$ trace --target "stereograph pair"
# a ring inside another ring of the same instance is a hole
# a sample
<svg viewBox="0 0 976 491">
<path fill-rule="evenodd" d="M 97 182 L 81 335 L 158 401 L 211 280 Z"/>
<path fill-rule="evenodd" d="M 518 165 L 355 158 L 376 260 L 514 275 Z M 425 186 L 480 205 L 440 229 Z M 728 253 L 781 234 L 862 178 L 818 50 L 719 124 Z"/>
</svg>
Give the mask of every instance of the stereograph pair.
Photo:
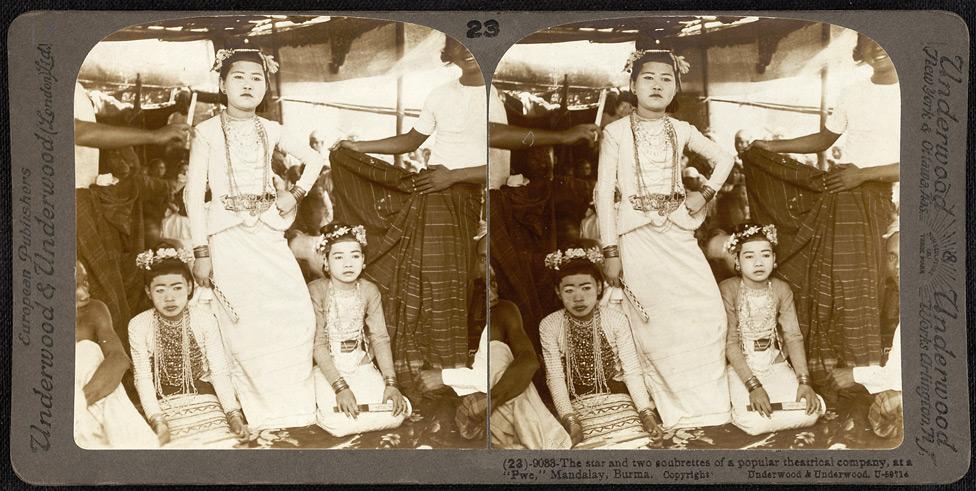
<svg viewBox="0 0 976 491">
<path fill-rule="evenodd" d="M 750 17 L 638 17 L 556 26 L 535 33 L 506 52 L 490 82 L 464 44 L 438 31 L 413 24 L 344 17 L 231 16 L 184 19 L 124 28 L 91 49 L 76 83 L 77 314 L 75 439 L 82 448 L 370 447 L 623 448 L 737 447 L 888 448 L 899 445 L 902 425 L 898 345 L 898 216 L 893 184 L 899 181 L 900 94 L 897 73 L 885 50 L 865 35 L 830 24 Z M 759 50 L 749 39 L 761 32 L 779 43 Z"/>
<path fill-rule="evenodd" d="M 75 238 L 74 444 L 88 450 L 201 449 L 367 449 L 620 450 L 888 450 L 907 445 L 903 388 L 902 355 L 900 252 L 903 72 L 880 43 L 860 31 L 829 22 L 747 15 L 640 15 L 582 18 L 526 32 L 494 59 L 476 55 L 477 36 L 463 39 L 426 25 L 361 16 L 247 14 L 169 18 L 121 27 L 90 48 L 73 85 Z"/>
</svg>

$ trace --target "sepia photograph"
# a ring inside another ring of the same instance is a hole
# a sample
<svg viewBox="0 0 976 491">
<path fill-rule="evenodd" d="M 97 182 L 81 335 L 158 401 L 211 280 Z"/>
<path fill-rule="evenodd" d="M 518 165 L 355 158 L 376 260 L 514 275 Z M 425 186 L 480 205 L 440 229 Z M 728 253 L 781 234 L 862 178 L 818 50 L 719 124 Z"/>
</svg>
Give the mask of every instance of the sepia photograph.
<svg viewBox="0 0 976 491">
<path fill-rule="evenodd" d="M 898 197 L 901 94 L 898 75 L 885 49 L 869 37 L 840 25 L 778 18 L 690 15 L 619 18 L 555 26 L 528 35 L 508 50 L 493 73 L 489 131 L 491 173 L 504 172 L 504 185 L 489 190 L 491 446 L 506 449 L 891 449 L 902 442 Z"/>
<path fill-rule="evenodd" d="M 463 44 L 439 31 L 410 23 L 351 17 L 263 15 L 190 17 L 131 26 L 109 35 L 90 51 L 74 85 L 75 183 L 77 222 L 74 440 L 83 449 L 210 448 L 487 448 L 487 310 L 485 288 L 488 88 L 478 63 Z"/>
</svg>

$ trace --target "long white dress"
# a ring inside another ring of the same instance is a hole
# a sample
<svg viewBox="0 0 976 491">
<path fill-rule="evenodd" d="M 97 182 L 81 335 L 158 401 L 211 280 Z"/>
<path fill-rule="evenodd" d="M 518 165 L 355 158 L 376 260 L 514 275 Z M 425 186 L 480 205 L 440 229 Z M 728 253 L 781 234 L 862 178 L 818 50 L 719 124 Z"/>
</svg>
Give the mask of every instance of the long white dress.
<svg viewBox="0 0 976 491">
<path fill-rule="evenodd" d="M 730 402 L 725 370 L 726 317 L 718 286 L 694 235 L 704 210 L 692 217 L 683 203 L 669 213 L 636 210 L 630 201 L 638 192 L 635 169 L 634 135 L 630 118 L 622 118 L 606 126 L 602 139 L 595 196 L 601 239 L 604 246 L 618 245 L 623 269 L 623 279 L 650 317 L 644 322 L 631 302 L 624 302 L 633 329 L 646 383 L 666 429 L 718 425 L 730 422 Z M 661 139 L 663 120 L 645 120 L 637 117 L 641 177 L 649 193 L 672 193 L 672 172 L 682 173 L 680 163 L 673 162 L 675 153 L 667 138 Z M 678 156 L 686 148 L 706 158 L 714 167 L 708 186 L 720 190 L 732 167 L 733 159 L 690 124 L 672 119 Z M 665 148 L 654 148 L 655 133 Z M 679 177 L 676 192 L 685 192 Z M 615 204 L 614 193 L 618 192 L 622 199 Z"/>
<path fill-rule="evenodd" d="M 312 367 L 312 355 L 315 321 L 312 304 L 300 268 L 283 234 L 295 215 L 280 216 L 273 202 L 264 212 L 235 211 L 226 207 L 221 198 L 233 194 L 235 185 L 241 193 L 263 193 L 271 189 L 271 153 L 275 146 L 300 158 L 307 166 L 297 185 L 308 191 L 325 162 L 307 146 L 286 137 L 277 123 L 260 118 L 243 120 L 228 119 L 224 128 L 219 115 L 197 125 L 190 156 L 187 182 L 184 193 L 194 246 L 209 244 L 216 297 L 221 308 L 215 308 L 230 364 L 231 378 L 249 426 L 253 429 L 307 426 L 315 422 L 315 395 Z M 208 186 L 213 197 L 209 203 L 203 203 Z M 266 148 L 260 143 L 263 130 Z"/>
</svg>

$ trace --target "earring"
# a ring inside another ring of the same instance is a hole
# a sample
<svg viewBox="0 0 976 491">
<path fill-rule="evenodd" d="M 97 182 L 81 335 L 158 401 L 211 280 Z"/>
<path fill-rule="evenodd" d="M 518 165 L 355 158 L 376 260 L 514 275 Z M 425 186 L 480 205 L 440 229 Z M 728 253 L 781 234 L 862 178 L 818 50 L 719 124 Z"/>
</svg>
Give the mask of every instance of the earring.
<svg viewBox="0 0 976 491">
<path fill-rule="evenodd" d="M 740 272 L 740 265 L 738 261 L 737 260 L 734 264 L 734 269 L 736 272 Z"/>
<path fill-rule="evenodd" d="M 774 261 L 773 267 L 775 270 L 778 266 L 779 265 L 775 262 Z"/>
</svg>

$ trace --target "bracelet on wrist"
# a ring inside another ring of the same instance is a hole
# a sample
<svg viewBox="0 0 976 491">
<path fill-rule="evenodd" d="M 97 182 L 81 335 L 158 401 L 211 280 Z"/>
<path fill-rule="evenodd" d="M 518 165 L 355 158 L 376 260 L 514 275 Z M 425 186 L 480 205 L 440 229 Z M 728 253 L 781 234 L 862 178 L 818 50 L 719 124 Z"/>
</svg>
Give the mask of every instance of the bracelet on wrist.
<svg viewBox="0 0 976 491">
<path fill-rule="evenodd" d="M 243 414 L 241 409 L 236 409 L 232 410 L 225 413 L 225 416 L 229 419 L 234 416 L 239 416 L 243 418 Z"/>
<path fill-rule="evenodd" d="M 610 245 L 612 246 L 607 246 L 602 249 L 605 258 L 614 258 L 619 257 L 619 247 L 615 245 Z"/>
<path fill-rule="evenodd" d="M 397 380 L 395 376 L 385 376 L 384 378 L 383 376 L 385 386 L 388 387 L 392 387 L 396 388 L 398 387 L 397 382 Z"/>
<path fill-rule="evenodd" d="M 762 384 L 756 376 L 752 376 L 744 383 L 747 389 L 750 393 L 757 389 L 762 387 Z"/>
<path fill-rule="evenodd" d="M 716 190 L 712 189 L 709 185 L 703 185 L 700 191 L 702 195 L 706 201 L 710 201 L 714 198 L 716 194 Z"/>
<path fill-rule="evenodd" d="M 149 419 L 149 424 L 151 428 L 155 431 L 161 426 L 168 425 L 165 418 L 162 414 L 158 414 Z"/>
<path fill-rule="evenodd" d="M 301 201 L 308 192 L 298 185 L 293 185 L 288 191 L 295 197 L 296 201 Z"/>
<path fill-rule="evenodd" d="M 810 379 L 809 375 L 805 374 L 797 376 L 797 380 L 799 385 L 810 385 Z"/>
<path fill-rule="evenodd" d="M 209 246 L 201 245 L 202 246 L 197 246 L 193 248 L 194 258 L 206 258 L 210 256 Z"/>
<path fill-rule="evenodd" d="M 349 384 L 341 377 L 331 384 L 333 391 L 337 394 L 344 390 L 349 389 Z"/>
</svg>

